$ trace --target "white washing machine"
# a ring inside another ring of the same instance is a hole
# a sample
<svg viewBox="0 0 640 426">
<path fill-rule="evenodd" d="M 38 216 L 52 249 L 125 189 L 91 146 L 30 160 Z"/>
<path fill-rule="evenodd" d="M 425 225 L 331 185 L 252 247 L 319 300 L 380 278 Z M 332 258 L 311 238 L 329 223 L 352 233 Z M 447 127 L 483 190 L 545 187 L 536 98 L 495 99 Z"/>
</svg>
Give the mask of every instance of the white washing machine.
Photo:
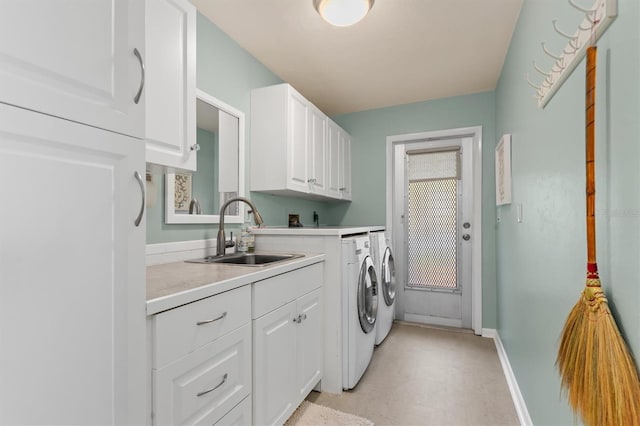
<svg viewBox="0 0 640 426">
<path fill-rule="evenodd" d="M 391 238 L 386 232 L 370 232 L 371 250 L 372 256 L 376 270 L 378 281 L 378 307 L 376 327 L 376 334 L 375 345 L 379 345 L 385 338 L 391 329 L 394 317 L 396 291 L 395 268 L 393 255 L 391 249 Z"/>
<path fill-rule="evenodd" d="M 343 389 L 350 389 L 354 388 L 364 373 L 370 362 L 375 344 L 375 331 L 378 303 L 377 277 L 369 248 L 370 240 L 367 234 L 342 239 L 342 268 L 343 298 L 342 302 L 343 310 L 343 362 L 342 383 Z"/>
</svg>

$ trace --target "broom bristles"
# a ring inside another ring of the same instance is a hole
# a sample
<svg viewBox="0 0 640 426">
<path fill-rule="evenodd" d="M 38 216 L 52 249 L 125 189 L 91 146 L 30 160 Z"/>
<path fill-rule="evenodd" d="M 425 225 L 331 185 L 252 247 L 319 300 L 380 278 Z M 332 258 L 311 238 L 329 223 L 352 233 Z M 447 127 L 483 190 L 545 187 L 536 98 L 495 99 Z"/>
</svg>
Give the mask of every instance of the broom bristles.
<svg viewBox="0 0 640 426">
<path fill-rule="evenodd" d="M 570 313 L 563 330 L 556 364 L 561 375 L 562 385 L 566 392 L 568 401 L 574 411 L 580 415 L 587 426 L 640 426 L 640 381 L 635 363 L 619 331 L 598 281 L 594 286 L 593 280 L 588 280 L 588 284 L 578 301 Z"/>
</svg>

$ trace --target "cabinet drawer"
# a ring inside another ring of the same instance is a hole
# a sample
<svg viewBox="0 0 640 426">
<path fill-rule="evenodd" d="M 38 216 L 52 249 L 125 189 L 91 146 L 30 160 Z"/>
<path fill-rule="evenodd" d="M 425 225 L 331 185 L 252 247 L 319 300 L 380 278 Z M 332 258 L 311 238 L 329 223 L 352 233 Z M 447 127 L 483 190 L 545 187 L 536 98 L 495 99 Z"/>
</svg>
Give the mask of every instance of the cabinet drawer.
<svg viewBox="0 0 640 426">
<path fill-rule="evenodd" d="M 155 334 L 154 339 L 154 351 L 153 368 L 159 368 L 184 356 L 250 321 L 251 317 L 251 293 L 250 286 L 245 286 L 179 307 L 159 314 L 154 317 Z"/>
<path fill-rule="evenodd" d="M 256 319 L 265 314 L 323 285 L 323 262 L 322 262 L 267 279 L 253 283 L 252 287 L 253 297 L 253 313 L 252 318 Z"/>
<path fill-rule="evenodd" d="M 246 397 L 242 402 L 235 407 L 221 419 L 214 426 L 247 426 L 252 424 L 252 412 L 251 397 Z"/>
<path fill-rule="evenodd" d="M 219 420 L 250 393 L 252 384 L 251 351 L 251 325 L 247 324 L 239 329 L 199 349 L 186 357 L 159 370 L 154 370 L 154 423 L 158 425 L 211 425 Z"/>
</svg>

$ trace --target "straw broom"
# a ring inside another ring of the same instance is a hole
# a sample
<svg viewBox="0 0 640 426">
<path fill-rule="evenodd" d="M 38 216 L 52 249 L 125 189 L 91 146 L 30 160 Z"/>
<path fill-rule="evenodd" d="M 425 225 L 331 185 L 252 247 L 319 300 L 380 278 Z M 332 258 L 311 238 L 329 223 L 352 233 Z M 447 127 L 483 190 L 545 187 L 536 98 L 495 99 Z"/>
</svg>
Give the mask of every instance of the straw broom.
<svg viewBox="0 0 640 426">
<path fill-rule="evenodd" d="M 566 390 L 567 398 L 574 412 L 580 415 L 587 426 L 640 426 L 640 382 L 636 366 L 615 322 L 602 289 L 597 269 L 595 231 L 595 84 L 596 46 L 590 46 L 587 51 L 586 98 L 586 193 L 587 248 L 588 256 L 586 286 L 580 298 L 570 313 L 563 330 L 556 364 L 561 375 L 562 387 Z"/>
</svg>

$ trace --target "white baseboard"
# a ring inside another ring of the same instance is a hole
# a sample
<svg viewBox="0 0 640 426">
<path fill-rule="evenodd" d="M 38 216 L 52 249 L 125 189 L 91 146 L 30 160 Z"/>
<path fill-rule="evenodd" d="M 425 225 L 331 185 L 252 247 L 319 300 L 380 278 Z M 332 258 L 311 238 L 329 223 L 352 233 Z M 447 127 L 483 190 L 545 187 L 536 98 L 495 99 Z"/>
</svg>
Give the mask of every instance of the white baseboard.
<svg viewBox="0 0 640 426">
<path fill-rule="evenodd" d="M 481 336 L 487 338 L 495 339 L 497 335 L 497 330 L 493 329 L 484 328 L 483 327 Z"/>
<path fill-rule="evenodd" d="M 527 409 L 526 404 L 520 390 L 503 345 L 496 329 L 483 329 L 483 337 L 493 338 L 496 346 L 497 351 L 512 398 L 521 426 L 532 426 L 533 424 Z"/>
</svg>

